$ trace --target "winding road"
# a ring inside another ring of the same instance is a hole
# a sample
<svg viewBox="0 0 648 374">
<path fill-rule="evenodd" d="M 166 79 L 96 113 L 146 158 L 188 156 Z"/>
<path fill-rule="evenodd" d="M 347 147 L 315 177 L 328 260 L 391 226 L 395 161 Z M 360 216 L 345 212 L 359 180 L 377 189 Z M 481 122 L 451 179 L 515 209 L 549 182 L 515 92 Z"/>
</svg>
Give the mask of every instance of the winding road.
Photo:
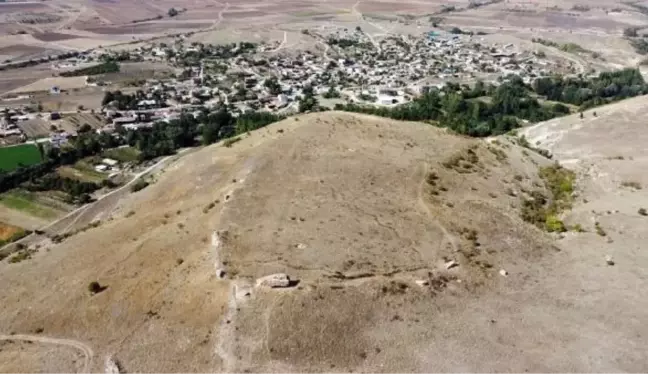
<svg viewBox="0 0 648 374">
<path fill-rule="evenodd" d="M 75 340 L 67 339 L 51 338 L 42 336 L 26 335 L 19 334 L 15 335 L 0 335 L 0 341 L 23 341 L 34 342 L 64 346 L 75 348 L 84 354 L 84 366 L 82 372 L 89 373 L 90 371 L 90 367 L 94 354 L 92 348 L 88 345 L 82 342 Z"/>
</svg>

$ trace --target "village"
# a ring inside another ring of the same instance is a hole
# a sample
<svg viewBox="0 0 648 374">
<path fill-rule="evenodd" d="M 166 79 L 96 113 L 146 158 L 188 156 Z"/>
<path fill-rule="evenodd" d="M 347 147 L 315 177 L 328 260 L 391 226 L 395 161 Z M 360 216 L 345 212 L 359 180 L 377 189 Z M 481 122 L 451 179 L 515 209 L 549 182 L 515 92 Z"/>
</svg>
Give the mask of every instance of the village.
<svg viewBox="0 0 648 374">
<path fill-rule="evenodd" d="M 120 137 L 120 129 L 135 130 L 178 119 L 183 113 L 198 117 L 201 112 L 210 112 L 226 106 L 235 116 L 250 110 L 285 115 L 305 110 L 300 105 L 306 96 L 313 97 L 320 108 L 334 108 L 335 104 L 351 103 L 389 107 L 406 103 L 432 89 L 439 88 L 448 82 L 471 85 L 480 80 L 495 84 L 510 73 L 519 76 L 526 82 L 558 71 L 573 72 L 564 62 L 545 58 L 544 54 L 520 49 L 512 44 L 500 45 L 487 43 L 482 35 L 474 35 L 455 28 L 449 31 L 429 31 L 417 36 L 407 35 L 387 35 L 378 40 L 357 27 L 353 29 L 331 29 L 301 30 L 318 42 L 311 49 L 298 51 L 283 49 L 280 42 L 213 45 L 186 42 L 186 36 L 177 37 L 172 43 L 152 43 L 130 50 L 81 53 L 73 57 L 51 63 L 51 69 L 57 74 L 102 71 L 101 64 L 129 61 L 168 64 L 175 72 L 164 79 L 142 80 L 136 91 L 126 94 L 99 74 L 85 75 L 85 86 L 99 87 L 105 94 L 100 107 L 95 108 L 80 107 L 71 113 L 47 111 L 27 105 L 23 107 L 6 106 L 0 121 L 0 141 L 6 145 L 28 142 L 47 142 L 56 147 L 63 145 L 83 128 Z M 83 116 L 87 118 L 63 125 L 62 117 Z M 55 86 L 50 88 L 48 95 L 60 95 L 64 90 Z M 34 122 L 38 122 L 43 131 L 33 132 Z M 96 171 L 105 171 L 102 163 Z"/>
</svg>

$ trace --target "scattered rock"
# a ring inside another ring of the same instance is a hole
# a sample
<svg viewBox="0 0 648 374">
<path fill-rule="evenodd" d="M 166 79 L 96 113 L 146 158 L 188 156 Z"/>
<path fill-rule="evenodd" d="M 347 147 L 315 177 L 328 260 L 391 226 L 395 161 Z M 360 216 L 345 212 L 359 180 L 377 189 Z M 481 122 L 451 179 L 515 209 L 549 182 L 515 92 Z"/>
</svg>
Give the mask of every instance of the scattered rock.
<svg viewBox="0 0 648 374">
<path fill-rule="evenodd" d="M 106 374 L 118 374 L 121 372 L 119 364 L 116 359 L 114 359 L 111 355 L 106 358 L 104 370 Z"/>
<path fill-rule="evenodd" d="M 508 272 L 506 270 L 502 269 L 499 272 L 500 275 L 506 277 L 508 276 Z"/>
<path fill-rule="evenodd" d="M 218 268 L 216 271 L 217 277 L 220 279 L 224 279 L 226 275 L 226 271 L 222 268 Z"/>
<path fill-rule="evenodd" d="M 459 266 L 459 265 L 456 261 L 452 260 L 445 263 L 446 270 L 447 268 L 448 270 L 453 268 Z"/>
<path fill-rule="evenodd" d="M 615 263 L 611 256 L 610 255 L 606 255 L 605 259 L 607 264 L 607 265 L 612 266 L 616 265 L 615 264 Z"/>
<path fill-rule="evenodd" d="M 423 287 L 424 286 L 428 286 L 430 284 L 429 280 L 416 280 L 415 283 L 419 286 Z"/>
<path fill-rule="evenodd" d="M 298 243 L 296 246 L 296 248 L 302 250 L 307 248 L 307 246 L 306 245 L 302 243 Z"/>
<path fill-rule="evenodd" d="M 258 287 L 283 288 L 291 286 L 292 283 L 288 275 L 284 273 L 278 273 L 266 276 L 257 279 L 256 284 L 257 288 Z"/>
</svg>

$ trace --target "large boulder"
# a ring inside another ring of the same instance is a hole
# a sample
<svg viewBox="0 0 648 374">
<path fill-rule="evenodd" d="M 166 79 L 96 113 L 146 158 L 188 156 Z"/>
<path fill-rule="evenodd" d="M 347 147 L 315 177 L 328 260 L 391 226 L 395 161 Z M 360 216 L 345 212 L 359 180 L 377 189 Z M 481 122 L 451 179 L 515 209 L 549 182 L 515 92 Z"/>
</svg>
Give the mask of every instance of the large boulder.
<svg viewBox="0 0 648 374">
<path fill-rule="evenodd" d="M 279 288 L 288 287 L 291 285 L 291 281 L 288 275 L 284 273 L 276 273 L 259 278 L 256 282 L 256 287 L 262 287 Z"/>
</svg>

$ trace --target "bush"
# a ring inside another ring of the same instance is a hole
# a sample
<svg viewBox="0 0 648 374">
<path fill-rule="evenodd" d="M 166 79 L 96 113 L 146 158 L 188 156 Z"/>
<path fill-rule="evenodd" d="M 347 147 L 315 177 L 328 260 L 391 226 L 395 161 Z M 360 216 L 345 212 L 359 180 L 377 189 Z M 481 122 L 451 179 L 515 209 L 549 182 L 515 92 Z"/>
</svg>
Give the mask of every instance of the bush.
<svg viewBox="0 0 648 374">
<path fill-rule="evenodd" d="M 648 216 L 648 212 L 645 208 L 641 208 L 638 210 L 638 214 L 642 215 L 643 216 Z"/>
<path fill-rule="evenodd" d="M 131 192 L 137 192 L 147 187 L 149 184 L 148 182 L 142 179 L 140 179 L 131 186 Z"/>
<path fill-rule="evenodd" d="M 547 215 L 545 223 L 545 227 L 548 232 L 563 232 L 567 231 L 565 226 L 563 222 L 555 216 L 553 215 Z"/>
<path fill-rule="evenodd" d="M 231 148 L 233 144 L 234 144 L 239 141 L 242 140 L 240 137 L 235 137 L 227 139 L 226 139 L 223 144 L 226 147 Z"/>
<path fill-rule="evenodd" d="M 625 181 L 621 183 L 622 188 L 623 187 L 632 188 L 638 190 L 642 189 L 642 187 L 640 183 L 635 181 Z"/>
<path fill-rule="evenodd" d="M 113 61 L 110 61 L 105 63 L 94 66 L 89 67 L 61 73 L 60 75 L 63 77 L 69 77 L 89 75 L 97 75 L 102 74 L 120 72 L 120 67 L 118 63 Z"/>
<path fill-rule="evenodd" d="M 105 290 L 107 288 L 102 286 L 97 281 L 93 281 L 88 285 L 88 289 L 93 295 L 96 294 L 97 294 Z"/>
</svg>

